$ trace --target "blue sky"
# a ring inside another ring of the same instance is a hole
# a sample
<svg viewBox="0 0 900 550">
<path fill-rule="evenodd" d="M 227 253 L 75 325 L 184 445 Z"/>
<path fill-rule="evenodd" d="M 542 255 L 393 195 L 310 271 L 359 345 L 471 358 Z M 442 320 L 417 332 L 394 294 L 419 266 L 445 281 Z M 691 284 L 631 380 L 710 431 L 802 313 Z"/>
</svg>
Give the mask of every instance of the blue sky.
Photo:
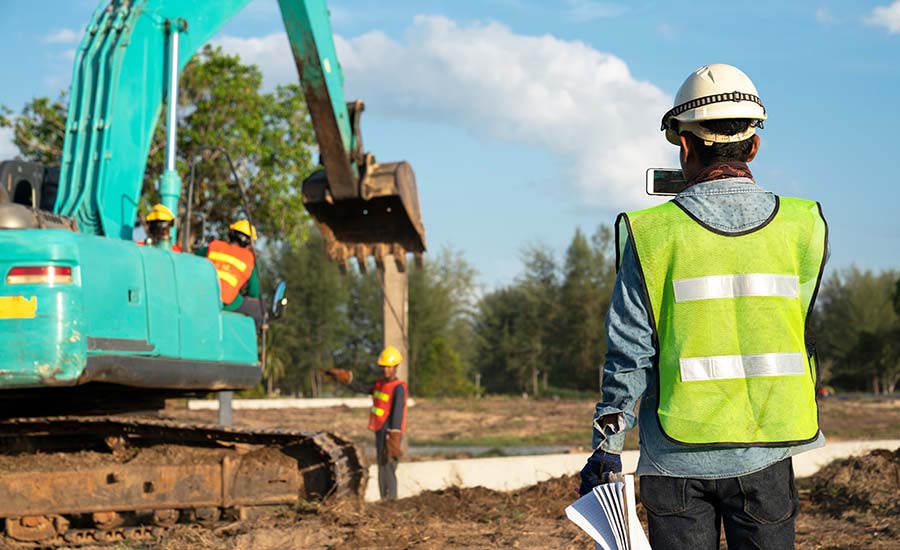
<svg viewBox="0 0 900 550">
<path fill-rule="evenodd" d="M 690 2 L 604 2 L 588 0 L 430 0 L 382 2 L 334 0 L 329 3 L 348 96 L 367 101 L 363 125 L 365 144 L 381 161 L 408 160 L 416 171 L 430 250 L 452 245 L 478 269 L 487 288 L 508 283 L 521 271 L 520 250 L 529 243 L 546 243 L 562 254 L 577 226 L 590 233 L 600 224 L 611 224 L 617 212 L 654 203 L 642 194 L 645 167 L 676 164 L 676 152 L 659 131 L 659 120 L 686 75 L 703 64 L 721 62 L 737 65 L 752 77 L 769 112 L 760 153 L 751 166 L 759 184 L 777 193 L 819 200 L 830 223 L 833 268 L 854 264 L 875 269 L 900 268 L 900 225 L 896 135 L 900 122 L 900 0 L 808 2 Z M 54 95 L 69 83 L 73 54 L 96 1 L 0 0 L 0 53 L 8 79 L 0 94 L 0 103 L 17 110 L 33 95 Z M 275 0 L 256 0 L 212 41 L 263 67 L 267 85 L 295 81 Z M 15 154 L 7 134 L 0 134 L 0 158 Z"/>
</svg>

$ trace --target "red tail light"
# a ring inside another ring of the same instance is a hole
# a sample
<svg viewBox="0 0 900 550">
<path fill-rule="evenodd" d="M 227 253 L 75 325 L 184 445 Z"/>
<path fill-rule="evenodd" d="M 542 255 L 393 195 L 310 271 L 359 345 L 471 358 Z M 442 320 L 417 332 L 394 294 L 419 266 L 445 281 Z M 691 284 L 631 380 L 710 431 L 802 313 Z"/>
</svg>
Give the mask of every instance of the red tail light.
<svg viewBox="0 0 900 550">
<path fill-rule="evenodd" d="M 63 266 L 30 266 L 26 267 L 14 267 L 8 273 L 6 279 L 6 283 L 11 285 L 18 284 L 46 284 L 51 285 L 72 283 L 72 268 Z"/>
</svg>

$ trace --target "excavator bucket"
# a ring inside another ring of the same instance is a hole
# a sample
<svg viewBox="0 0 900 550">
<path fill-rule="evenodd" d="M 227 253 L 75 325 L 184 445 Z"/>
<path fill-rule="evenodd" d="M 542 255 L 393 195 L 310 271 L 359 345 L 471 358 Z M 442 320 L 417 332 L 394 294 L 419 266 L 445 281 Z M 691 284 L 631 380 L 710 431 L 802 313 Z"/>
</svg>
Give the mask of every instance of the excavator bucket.
<svg viewBox="0 0 900 550">
<path fill-rule="evenodd" d="M 420 210 L 414 172 L 408 162 L 380 163 L 369 164 L 361 181 L 359 198 L 336 200 L 331 193 L 324 168 L 314 173 L 304 181 L 302 188 L 303 201 L 324 237 L 327 255 L 346 271 L 349 258 L 356 258 L 361 271 L 366 272 L 366 258 L 373 256 L 379 269 L 383 269 L 383 263 L 388 255 L 392 255 L 399 271 L 406 271 L 406 253 L 413 253 L 417 265 L 421 265 L 423 254 L 426 248 L 425 233 Z"/>
</svg>

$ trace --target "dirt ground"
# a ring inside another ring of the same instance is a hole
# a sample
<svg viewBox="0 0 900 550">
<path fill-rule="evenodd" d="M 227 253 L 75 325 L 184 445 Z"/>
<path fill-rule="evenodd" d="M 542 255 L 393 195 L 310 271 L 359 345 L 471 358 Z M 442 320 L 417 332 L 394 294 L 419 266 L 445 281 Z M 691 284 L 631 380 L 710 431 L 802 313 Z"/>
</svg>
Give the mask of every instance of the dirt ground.
<svg viewBox="0 0 900 550">
<path fill-rule="evenodd" d="M 225 525 L 214 530 L 179 528 L 153 543 L 117 545 L 118 550 L 269 550 L 291 548 L 314 550 L 362 549 L 414 549 L 418 550 L 519 548 L 540 549 L 592 549 L 591 539 L 565 518 L 564 509 L 575 497 L 576 475 L 551 480 L 508 493 L 479 488 L 452 488 L 385 503 L 344 502 L 301 510 L 284 508 L 266 511 L 256 519 Z M 797 524 L 797 547 L 801 550 L 900 550 L 900 449 L 879 451 L 828 466 L 810 478 L 800 480 L 801 510 Z M 450 445 L 566 445 L 584 451 L 588 443 L 593 402 L 581 401 L 492 398 L 479 400 L 419 400 L 409 412 L 409 428 L 413 444 Z M 888 401 L 827 399 L 820 404 L 820 423 L 830 440 L 900 438 L 900 403 Z M 338 431 L 368 447 L 372 436 L 365 428 L 367 410 L 342 408 L 312 410 L 235 411 L 236 424 L 249 426 Z M 165 415 L 185 420 L 215 421 L 215 413 L 172 406 Z"/>
<path fill-rule="evenodd" d="M 363 549 L 414 549 L 418 550 L 518 548 L 539 549 L 592 549 L 591 539 L 565 518 L 564 508 L 572 501 L 576 475 L 546 481 L 517 491 L 507 493 L 478 488 L 437 491 L 391 502 L 366 504 L 346 503 L 305 512 L 282 510 L 243 524 L 232 524 L 214 531 L 178 530 L 159 542 L 142 547 L 148 550 L 226 549 L 243 550 L 270 550 L 286 548 L 301 548 L 310 550 Z M 832 464 L 800 484 L 801 511 L 797 524 L 796 547 L 801 550 L 896 550 L 900 543 L 900 452 L 894 451 L 876 451 L 868 455 Z"/>
</svg>

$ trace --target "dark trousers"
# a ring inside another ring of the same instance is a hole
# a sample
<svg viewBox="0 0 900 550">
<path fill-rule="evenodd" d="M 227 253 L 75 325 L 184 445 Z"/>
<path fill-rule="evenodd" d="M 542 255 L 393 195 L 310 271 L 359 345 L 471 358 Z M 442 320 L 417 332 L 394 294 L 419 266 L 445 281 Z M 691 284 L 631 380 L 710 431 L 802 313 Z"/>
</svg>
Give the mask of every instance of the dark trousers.
<svg viewBox="0 0 900 550">
<path fill-rule="evenodd" d="M 799 506 L 791 462 L 788 458 L 758 472 L 739 477 L 711 480 L 655 476 L 641 476 L 640 481 L 640 498 L 648 512 L 649 542 L 654 550 L 715 550 L 719 549 L 720 531 L 724 527 L 728 550 L 785 550 L 794 548 L 794 528 Z"/>
<path fill-rule="evenodd" d="M 239 307 L 234 311 L 252 317 L 256 324 L 257 330 L 258 332 L 263 321 L 263 312 L 259 298 L 253 298 L 245 296 Z"/>
<path fill-rule="evenodd" d="M 386 441 L 387 429 L 385 427 L 375 433 L 379 488 L 381 499 L 397 499 L 397 483 L 396 472 L 398 461 L 397 459 L 391 459 L 387 458 Z"/>
</svg>

